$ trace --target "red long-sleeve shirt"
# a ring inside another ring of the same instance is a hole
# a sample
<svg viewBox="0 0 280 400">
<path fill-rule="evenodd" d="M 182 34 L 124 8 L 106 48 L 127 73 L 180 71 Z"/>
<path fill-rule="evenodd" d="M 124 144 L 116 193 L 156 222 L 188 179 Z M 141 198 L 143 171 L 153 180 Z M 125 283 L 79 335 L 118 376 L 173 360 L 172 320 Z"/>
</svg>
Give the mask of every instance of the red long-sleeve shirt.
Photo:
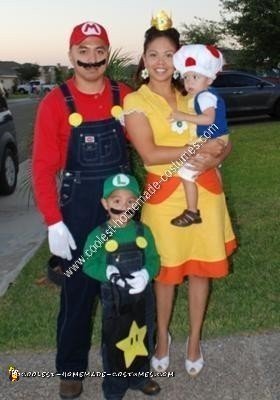
<svg viewBox="0 0 280 400">
<path fill-rule="evenodd" d="M 63 219 L 60 211 L 56 179 L 57 173 L 65 167 L 68 145 L 71 129 L 68 119 L 70 113 L 67 107 L 60 88 L 54 88 L 41 102 L 38 109 L 35 125 L 32 168 L 34 192 L 37 206 L 42 214 L 47 225 L 51 225 Z M 86 94 L 79 91 L 76 87 L 73 78 L 67 81 L 67 82 L 74 100 L 76 111 L 82 115 L 84 121 L 93 121 L 111 118 L 111 109 L 113 105 L 111 88 L 109 80 L 106 77 L 105 87 L 102 93 L 98 94 Z M 119 83 L 121 103 L 125 95 L 131 92 L 131 89 L 123 84 Z"/>
</svg>

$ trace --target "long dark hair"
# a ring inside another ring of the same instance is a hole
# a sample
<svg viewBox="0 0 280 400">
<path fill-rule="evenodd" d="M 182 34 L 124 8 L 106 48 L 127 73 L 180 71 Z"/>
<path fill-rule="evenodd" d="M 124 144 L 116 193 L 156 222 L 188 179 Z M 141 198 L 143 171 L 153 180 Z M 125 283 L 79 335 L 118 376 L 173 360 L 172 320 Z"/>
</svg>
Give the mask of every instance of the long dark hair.
<svg viewBox="0 0 280 400">
<path fill-rule="evenodd" d="M 174 28 L 170 28 L 165 30 L 159 30 L 154 27 L 151 27 L 145 32 L 145 36 L 143 48 L 143 53 L 145 54 L 150 43 L 156 39 L 162 37 L 169 39 L 171 43 L 173 43 L 177 51 L 180 47 L 180 35 L 178 31 Z M 135 78 L 136 84 L 138 88 L 142 83 L 147 83 L 149 80 L 149 78 L 143 79 L 141 76 L 141 72 L 144 68 L 144 64 L 143 57 L 141 57 L 136 71 Z M 172 84 L 181 91 L 183 89 L 182 82 L 181 84 L 180 79 L 176 79 L 172 78 Z"/>
</svg>

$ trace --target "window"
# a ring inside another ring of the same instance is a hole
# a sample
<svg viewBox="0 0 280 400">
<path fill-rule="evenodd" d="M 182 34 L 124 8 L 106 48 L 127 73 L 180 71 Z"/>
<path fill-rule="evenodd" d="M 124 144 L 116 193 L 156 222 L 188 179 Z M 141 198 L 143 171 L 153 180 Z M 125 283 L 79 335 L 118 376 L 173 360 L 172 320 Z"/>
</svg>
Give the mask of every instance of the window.
<svg viewBox="0 0 280 400">
<path fill-rule="evenodd" d="M 230 73 L 225 74 L 221 73 L 217 77 L 213 83 L 212 86 L 219 88 L 226 87 L 255 87 L 260 85 L 263 86 L 272 86 L 271 84 L 260 79 L 246 75 L 247 74 L 233 74 L 235 73 L 229 74 Z"/>
<path fill-rule="evenodd" d="M 261 82 L 259 80 L 249 76 L 236 74 L 232 74 L 231 76 L 230 74 L 230 86 L 235 87 L 257 86 L 258 82 L 259 83 Z"/>
<path fill-rule="evenodd" d="M 228 87 L 229 85 L 229 75 L 225 75 L 219 74 L 215 80 L 212 84 L 213 87 Z"/>
</svg>

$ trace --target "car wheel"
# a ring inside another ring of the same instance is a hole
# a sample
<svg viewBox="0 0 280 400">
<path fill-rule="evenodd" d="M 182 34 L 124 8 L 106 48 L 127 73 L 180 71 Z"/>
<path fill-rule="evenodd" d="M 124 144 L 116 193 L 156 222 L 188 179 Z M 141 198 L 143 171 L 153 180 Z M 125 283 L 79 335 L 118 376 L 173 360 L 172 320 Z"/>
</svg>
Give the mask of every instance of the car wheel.
<svg viewBox="0 0 280 400">
<path fill-rule="evenodd" d="M 280 100 L 279 98 L 275 105 L 273 111 L 273 116 L 277 118 L 280 118 Z"/>
<path fill-rule="evenodd" d="M 4 195 L 8 195 L 13 193 L 15 189 L 17 181 L 17 164 L 15 155 L 11 149 L 10 148 L 6 148 L 3 156 L 0 175 L 0 194 Z"/>
</svg>

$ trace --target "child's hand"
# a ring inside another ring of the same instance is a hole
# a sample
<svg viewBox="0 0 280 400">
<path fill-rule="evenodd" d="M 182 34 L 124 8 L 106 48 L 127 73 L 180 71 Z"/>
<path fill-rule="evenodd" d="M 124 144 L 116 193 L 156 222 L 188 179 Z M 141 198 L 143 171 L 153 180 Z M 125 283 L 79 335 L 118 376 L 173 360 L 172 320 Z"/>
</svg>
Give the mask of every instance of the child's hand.
<svg viewBox="0 0 280 400">
<path fill-rule="evenodd" d="M 132 279 L 126 278 L 126 281 L 131 287 L 130 291 L 129 289 L 129 294 L 136 294 L 140 293 L 144 291 L 149 281 L 149 276 L 147 270 L 143 267 L 141 270 L 131 273 Z"/>
<path fill-rule="evenodd" d="M 170 122 L 177 121 L 186 121 L 187 115 L 187 114 L 177 110 L 176 110 L 171 113 L 169 118 Z"/>
<path fill-rule="evenodd" d="M 174 114 L 174 112 L 170 113 L 170 114 L 168 118 L 168 121 L 172 123 L 175 119 Z"/>
<path fill-rule="evenodd" d="M 106 269 L 106 276 L 108 280 L 112 283 L 117 285 L 123 288 L 125 287 L 125 282 L 121 277 L 119 269 L 113 265 L 108 265 Z"/>
<path fill-rule="evenodd" d="M 169 121 L 171 122 L 180 120 L 180 112 L 176 110 L 172 112 L 169 117 Z"/>
</svg>

